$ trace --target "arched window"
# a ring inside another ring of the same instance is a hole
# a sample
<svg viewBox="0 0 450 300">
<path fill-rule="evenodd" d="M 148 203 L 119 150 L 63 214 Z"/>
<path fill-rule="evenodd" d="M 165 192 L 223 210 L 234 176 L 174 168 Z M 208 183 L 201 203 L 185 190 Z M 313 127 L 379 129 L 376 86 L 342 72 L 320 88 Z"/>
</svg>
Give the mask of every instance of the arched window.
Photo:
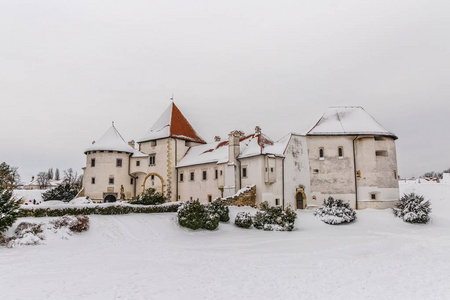
<svg viewBox="0 0 450 300">
<path fill-rule="evenodd" d="M 319 150 L 319 158 L 322 159 L 324 158 L 324 150 L 325 149 L 321 148 Z"/>
<path fill-rule="evenodd" d="M 343 148 L 341 147 L 338 148 L 338 153 L 339 157 L 343 157 Z"/>
</svg>

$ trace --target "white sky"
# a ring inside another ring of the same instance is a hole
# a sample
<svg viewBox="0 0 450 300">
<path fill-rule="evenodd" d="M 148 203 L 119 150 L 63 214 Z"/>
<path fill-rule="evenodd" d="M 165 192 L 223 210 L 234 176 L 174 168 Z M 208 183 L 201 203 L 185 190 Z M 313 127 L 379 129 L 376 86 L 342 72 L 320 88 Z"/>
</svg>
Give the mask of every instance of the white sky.
<svg viewBox="0 0 450 300">
<path fill-rule="evenodd" d="M 387 129 L 397 134 L 399 172 L 401 176 L 419 175 L 430 170 L 440 171 L 450 167 L 449 79 L 450 75 L 450 1 L 385 0 L 259 1 L 151 1 L 147 0 L 111 1 L 80 0 L 74 1 L 1 0 L 0 5 L 0 137 L 0 160 L 18 167 L 23 180 L 27 181 L 34 174 L 52 167 L 81 169 L 85 163 L 84 149 L 105 132 L 113 121 L 126 140 L 137 139 L 145 133 L 169 104 L 171 93 L 175 92 L 175 102 L 205 140 L 211 141 L 216 134 L 224 137 L 234 128 L 250 133 L 257 124 L 273 139 L 277 140 L 289 132 L 305 132 L 319 119 L 328 106 L 343 105 L 361 105 Z"/>
</svg>

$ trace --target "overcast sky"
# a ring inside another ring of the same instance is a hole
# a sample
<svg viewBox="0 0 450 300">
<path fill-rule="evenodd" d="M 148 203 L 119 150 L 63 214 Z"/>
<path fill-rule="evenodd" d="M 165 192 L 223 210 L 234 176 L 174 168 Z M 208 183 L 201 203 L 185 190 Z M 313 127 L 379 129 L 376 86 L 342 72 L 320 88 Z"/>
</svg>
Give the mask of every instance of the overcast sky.
<svg viewBox="0 0 450 300">
<path fill-rule="evenodd" d="M 113 121 L 126 140 L 137 139 L 147 131 L 169 104 L 173 91 L 176 103 L 204 140 L 211 141 L 216 134 L 225 137 L 231 130 L 239 129 L 250 134 L 258 124 L 272 139 L 277 140 L 289 132 L 303 133 L 315 123 L 329 106 L 344 105 L 361 105 L 387 129 L 397 134 L 398 173 L 402 176 L 418 175 L 431 170 L 440 171 L 450 167 L 450 51 L 450 1 L 385 0 L 255 1 L 167 1 L 134 0 L 122 1 L 75 0 L 71 1 L 1 0 L 0 5 L 0 160 L 19 168 L 23 181 L 51 167 L 65 169 L 72 167 L 81 173 L 85 162 L 84 150 L 107 130 Z"/>
</svg>

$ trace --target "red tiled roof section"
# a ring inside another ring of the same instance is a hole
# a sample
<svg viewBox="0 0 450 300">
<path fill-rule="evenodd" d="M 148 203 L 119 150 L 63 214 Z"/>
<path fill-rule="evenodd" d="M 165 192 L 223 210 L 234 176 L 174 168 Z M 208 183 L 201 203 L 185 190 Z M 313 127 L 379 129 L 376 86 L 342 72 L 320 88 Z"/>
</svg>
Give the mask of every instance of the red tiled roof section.
<svg viewBox="0 0 450 300">
<path fill-rule="evenodd" d="M 173 103 L 171 120 L 170 127 L 170 137 L 180 138 L 183 139 L 201 143 L 206 144 L 206 143 L 197 133 L 175 104 Z"/>
</svg>

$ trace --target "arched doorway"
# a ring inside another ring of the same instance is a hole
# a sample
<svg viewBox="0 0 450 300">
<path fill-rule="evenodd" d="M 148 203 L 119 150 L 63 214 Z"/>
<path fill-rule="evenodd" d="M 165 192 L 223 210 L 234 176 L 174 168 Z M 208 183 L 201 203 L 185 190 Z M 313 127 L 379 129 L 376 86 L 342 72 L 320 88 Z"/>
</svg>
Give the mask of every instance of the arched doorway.
<svg viewBox="0 0 450 300">
<path fill-rule="evenodd" d="M 165 185 L 162 176 L 156 173 L 148 173 L 144 179 L 143 186 L 143 191 L 148 188 L 154 188 L 157 192 L 161 192 L 164 196 L 164 189 Z"/>
<path fill-rule="evenodd" d="M 105 203 L 116 202 L 117 199 L 115 195 L 109 194 L 104 197 L 104 201 Z"/>
<path fill-rule="evenodd" d="M 306 202 L 306 196 L 303 190 L 298 190 L 296 193 L 295 197 L 296 199 L 296 209 L 304 209 Z"/>
</svg>

